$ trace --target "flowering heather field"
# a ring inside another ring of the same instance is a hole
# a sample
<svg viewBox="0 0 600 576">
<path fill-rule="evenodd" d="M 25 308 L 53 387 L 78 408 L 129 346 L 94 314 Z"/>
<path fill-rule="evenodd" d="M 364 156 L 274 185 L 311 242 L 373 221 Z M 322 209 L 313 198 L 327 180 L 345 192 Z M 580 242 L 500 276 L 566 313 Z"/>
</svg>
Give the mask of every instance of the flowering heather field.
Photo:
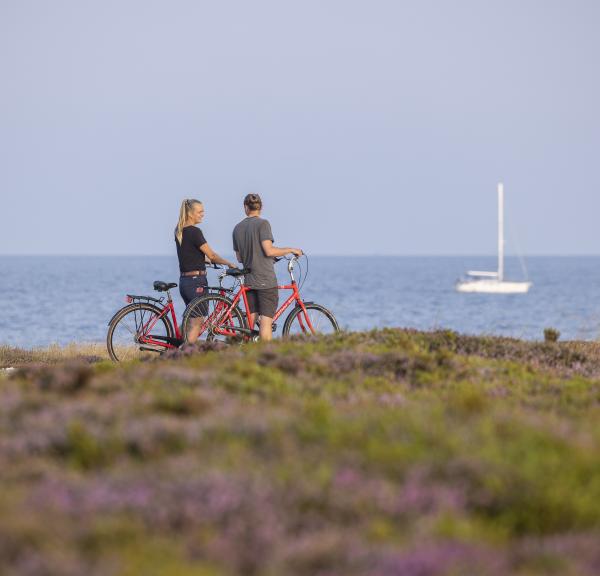
<svg viewBox="0 0 600 576">
<path fill-rule="evenodd" d="M 389 330 L 311 340 L 185 351 L 147 362 L 116 366 L 89 355 L 48 365 L 31 363 L 33 356 L 5 349 L 3 360 L 21 358 L 22 368 L 0 379 L 0 575 L 367 575 L 372 576 L 600 574 L 600 346 L 592 343 L 527 343 L 509 339 L 464 337 L 448 332 L 425 333 Z"/>
</svg>

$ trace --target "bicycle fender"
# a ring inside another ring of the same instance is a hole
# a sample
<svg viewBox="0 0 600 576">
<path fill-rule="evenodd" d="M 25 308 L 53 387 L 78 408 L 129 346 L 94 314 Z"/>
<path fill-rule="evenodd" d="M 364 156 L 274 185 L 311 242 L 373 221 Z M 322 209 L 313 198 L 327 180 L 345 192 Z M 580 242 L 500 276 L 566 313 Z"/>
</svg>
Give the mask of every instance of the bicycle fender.
<svg viewBox="0 0 600 576">
<path fill-rule="evenodd" d="M 117 311 L 110 320 L 107 325 L 110 326 L 117 316 L 122 312 L 127 309 L 137 306 L 137 304 L 133 303 L 132 303 L 118 310 Z M 151 307 L 159 314 L 161 313 L 161 309 L 151 304 L 147 305 Z"/>
<path fill-rule="evenodd" d="M 285 332 L 286 327 L 288 324 L 288 322 L 297 311 L 302 311 L 302 307 L 300 306 L 296 303 L 296 304 L 287 315 L 285 319 L 283 328 L 283 332 Z M 305 306 L 308 305 L 315 304 L 315 302 L 311 301 L 302 301 Z"/>
<path fill-rule="evenodd" d="M 296 310 L 302 310 L 302 307 L 297 304 L 296 304 L 287 315 L 286 318 L 286 322 L 287 320 L 287 318 L 291 316 Z M 303 301 L 303 303 L 305 306 L 315 304 L 315 302 L 313 301 Z"/>
</svg>

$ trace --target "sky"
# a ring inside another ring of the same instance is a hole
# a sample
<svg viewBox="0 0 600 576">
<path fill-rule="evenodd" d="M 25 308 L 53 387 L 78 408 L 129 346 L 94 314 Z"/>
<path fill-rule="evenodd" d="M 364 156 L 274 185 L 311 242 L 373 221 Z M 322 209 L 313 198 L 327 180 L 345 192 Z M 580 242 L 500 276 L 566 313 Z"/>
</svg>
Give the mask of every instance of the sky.
<svg viewBox="0 0 600 576">
<path fill-rule="evenodd" d="M 158 255 L 174 253 L 173 230 L 183 198 L 202 199 L 207 215 L 201 229 L 217 252 L 231 253 L 231 229 L 242 217 L 242 199 L 248 192 L 260 193 L 278 245 L 300 247 L 312 255 L 436 255 L 496 253 L 496 184 L 505 182 L 508 251 L 527 255 L 600 254 L 600 33 L 600 3 L 596 0 L 231 0 L 226 1 L 182 0 L 0 0 L 0 254 Z"/>
</svg>

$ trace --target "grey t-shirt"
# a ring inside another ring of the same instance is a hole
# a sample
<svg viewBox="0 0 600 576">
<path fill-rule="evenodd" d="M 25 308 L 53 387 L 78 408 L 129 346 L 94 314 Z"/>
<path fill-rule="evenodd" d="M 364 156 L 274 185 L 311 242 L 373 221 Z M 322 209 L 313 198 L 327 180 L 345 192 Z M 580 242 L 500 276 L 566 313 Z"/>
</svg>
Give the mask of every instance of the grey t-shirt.
<svg viewBox="0 0 600 576">
<path fill-rule="evenodd" d="M 273 258 L 267 257 L 264 253 L 261 242 L 265 240 L 274 241 L 270 224 L 267 220 L 257 217 L 247 217 L 235 226 L 233 233 L 233 249 L 240 254 L 244 267 L 250 269 L 250 273 L 246 275 L 245 280 L 248 287 L 255 289 L 269 289 L 277 286 L 277 279 L 275 274 Z"/>
</svg>

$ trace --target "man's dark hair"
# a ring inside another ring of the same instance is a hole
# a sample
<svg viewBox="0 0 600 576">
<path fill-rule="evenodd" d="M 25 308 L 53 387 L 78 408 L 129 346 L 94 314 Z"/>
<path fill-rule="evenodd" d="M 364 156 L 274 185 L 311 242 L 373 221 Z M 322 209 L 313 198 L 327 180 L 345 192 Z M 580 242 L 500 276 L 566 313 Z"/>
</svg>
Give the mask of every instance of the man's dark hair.
<svg viewBox="0 0 600 576">
<path fill-rule="evenodd" d="M 244 204 L 249 210 L 253 211 L 262 209 L 262 200 L 258 194 L 247 194 L 244 200 Z"/>
</svg>

